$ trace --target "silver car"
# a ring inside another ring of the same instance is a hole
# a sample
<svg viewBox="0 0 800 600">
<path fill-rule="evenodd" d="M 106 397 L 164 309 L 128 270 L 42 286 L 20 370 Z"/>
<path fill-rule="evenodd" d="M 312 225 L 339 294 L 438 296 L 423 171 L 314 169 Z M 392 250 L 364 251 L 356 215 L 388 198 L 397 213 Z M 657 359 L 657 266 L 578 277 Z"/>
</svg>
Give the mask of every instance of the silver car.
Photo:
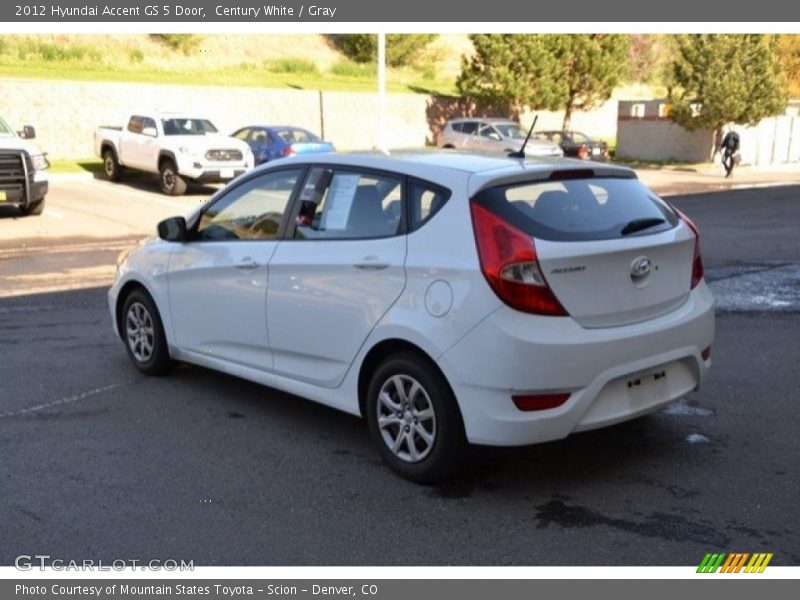
<svg viewBox="0 0 800 600">
<path fill-rule="evenodd" d="M 527 133 L 515 121 L 501 119 L 467 118 L 449 120 L 437 137 L 437 146 L 441 148 L 448 148 L 477 151 L 510 153 L 519 150 L 526 137 Z M 526 155 L 531 156 L 546 156 L 561 157 L 565 154 L 559 145 L 549 141 L 536 139 L 533 135 L 526 146 Z"/>
</svg>

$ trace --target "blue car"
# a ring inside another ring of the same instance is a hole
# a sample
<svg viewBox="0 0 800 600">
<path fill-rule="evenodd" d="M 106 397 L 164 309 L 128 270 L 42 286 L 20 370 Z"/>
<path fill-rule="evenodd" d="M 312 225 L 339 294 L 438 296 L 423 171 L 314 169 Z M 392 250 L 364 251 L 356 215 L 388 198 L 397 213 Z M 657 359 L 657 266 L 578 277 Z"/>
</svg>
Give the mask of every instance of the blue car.
<svg viewBox="0 0 800 600">
<path fill-rule="evenodd" d="M 302 128 L 290 126 L 265 126 L 257 125 L 242 128 L 234 132 L 231 136 L 246 142 L 253 151 L 256 165 L 280 158 L 303 154 L 309 154 L 331 152 L 335 151 L 333 144 L 322 140 L 317 136 L 309 131 Z"/>
</svg>

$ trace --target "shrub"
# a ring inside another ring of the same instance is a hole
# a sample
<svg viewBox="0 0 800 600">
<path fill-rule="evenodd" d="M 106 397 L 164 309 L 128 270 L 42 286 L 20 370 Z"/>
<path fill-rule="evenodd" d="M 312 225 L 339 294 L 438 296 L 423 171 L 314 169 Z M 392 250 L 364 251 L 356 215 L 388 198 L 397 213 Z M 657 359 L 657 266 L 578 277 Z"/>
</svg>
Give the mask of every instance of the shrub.
<svg viewBox="0 0 800 600">
<path fill-rule="evenodd" d="M 386 34 L 386 61 L 389 66 L 405 66 L 411 64 L 427 46 L 430 42 L 437 38 L 436 34 Z M 377 57 L 377 34 L 338 34 L 329 36 L 334 45 L 346 56 L 352 60 L 361 63 L 374 62 Z"/>
<path fill-rule="evenodd" d="M 350 77 L 376 77 L 376 63 L 357 63 L 350 61 L 343 61 L 335 64 L 331 67 L 330 72 L 335 75 Z"/>
<path fill-rule="evenodd" d="M 151 34 L 151 37 L 169 48 L 173 50 L 178 50 L 188 55 L 198 47 L 202 41 L 203 36 L 195 34 Z"/>
<path fill-rule="evenodd" d="M 264 67 L 269 71 L 275 73 L 286 73 L 297 74 L 301 73 L 308 74 L 316 74 L 319 72 L 317 66 L 313 63 L 304 59 L 292 58 L 286 58 L 267 62 Z"/>
<path fill-rule="evenodd" d="M 137 64 L 142 63 L 145 57 L 144 53 L 140 48 L 135 48 L 130 50 L 129 55 L 129 59 L 132 63 Z"/>
</svg>

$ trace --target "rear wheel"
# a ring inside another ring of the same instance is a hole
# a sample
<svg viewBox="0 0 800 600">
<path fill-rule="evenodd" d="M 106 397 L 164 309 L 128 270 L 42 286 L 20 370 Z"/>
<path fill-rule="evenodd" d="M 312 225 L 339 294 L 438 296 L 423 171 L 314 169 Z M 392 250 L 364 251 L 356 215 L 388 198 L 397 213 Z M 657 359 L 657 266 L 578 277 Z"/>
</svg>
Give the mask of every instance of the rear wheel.
<svg viewBox="0 0 800 600">
<path fill-rule="evenodd" d="M 187 186 L 186 180 L 178 174 L 177 168 L 172 160 L 165 160 L 161 163 L 159 171 L 160 181 L 160 186 L 163 193 L 174 196 L 178 196 L 182 195 L 186 192 Z"/>
<path fill-rule="evenodd" d="M 20 209 L 24 216 L 36 216 L 41 215 L 44 209 L 45 203 L 45 198 L 40 199 L 40 200 Z"/>
<path fill-rule="evenodd" d="M 447 383 L 437 369 L 427 361 L 412 353 L 402 353 L 389 358 L 376 369 L 368 389 L 367 404 L 367 416 L 371 437 L 383 459 L 392 469 L 405 478 L 420 483 L 435 483 L 455 474 L 463 464 L 466 455 L 467 445 L 460 413 L 454 396 Z"/>
<path fill-rule="evenodd" d="M 174 367 L 174 361 L 170 358 L 164 329 L 157 309 L 151 297 L 142 288 L 133 291 L 127 296 L 123 308 L 120 330 L 128 355 L 138 370 L 149 375 L 160 375 L 168 373 Z"/>
<path fill-rule="evenodd" d="M 106 178 L 112 181 L 119 181 L 122 176 L 124 168 L 120 164 L 115 153 L 112 149 L 108 148 L 102 153 L 103 163 L 103 167 Z"/>
</svg>

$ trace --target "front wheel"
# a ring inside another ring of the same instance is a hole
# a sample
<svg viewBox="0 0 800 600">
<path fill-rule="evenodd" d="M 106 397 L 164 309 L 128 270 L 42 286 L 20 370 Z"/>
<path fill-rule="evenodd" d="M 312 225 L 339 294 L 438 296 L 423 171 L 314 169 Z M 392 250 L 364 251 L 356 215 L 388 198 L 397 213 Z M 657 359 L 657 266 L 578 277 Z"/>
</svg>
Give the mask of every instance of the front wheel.
<svg viewBox="0 0 800 600">
<path fill-rule="evenodd" d="M 119 181 L 122 177 L 124 169 L 119 162 L 115 153 L 112 149 L 107 148 L 102 154 L 104 174 L 109 181 Z"/>
<path fill-rule="evenodd" d="M 367 400 L 367 416 L 371 437 L 383 459 L 392 469 L 405 478 L 420 483 L 436 483 L 458 472 L 466 457 L 467 446 L 462 419 L 454 396 L 447 383 L 437 369 L 427 361 L 412 353 L 402 353 L 389 358 L 376 369 L 369 386 Z"/>
<path fill-rule="evenodd" d="M 151 297 L 143 289 L 136 289 L 129 294 L 124 303 L 120 331 L 128 354 L 135 367 L 143 373 L 150 375 L 160 375 L 168 373 L 173 367 L 174 363 L 170 357 L 163 325 L 156 307 Z"/>
<path fill-rule="evenodd" d="M 36 216 L 41 215 L 44 209 L 45 203 L 45 199 L 43 198 L 21 209 L 22 214 L 25 216 Z"/>
<path fill-rule="evenodd" d="M 160 182 L 161 191 L 167 195 L 178 196 L 182 195 L 186 192 L 187 186 L 186 180 L 180 176 L 174 163 L 170 160 L 166 160 L 162 162 L 159 170 Z"/>
</svg>

